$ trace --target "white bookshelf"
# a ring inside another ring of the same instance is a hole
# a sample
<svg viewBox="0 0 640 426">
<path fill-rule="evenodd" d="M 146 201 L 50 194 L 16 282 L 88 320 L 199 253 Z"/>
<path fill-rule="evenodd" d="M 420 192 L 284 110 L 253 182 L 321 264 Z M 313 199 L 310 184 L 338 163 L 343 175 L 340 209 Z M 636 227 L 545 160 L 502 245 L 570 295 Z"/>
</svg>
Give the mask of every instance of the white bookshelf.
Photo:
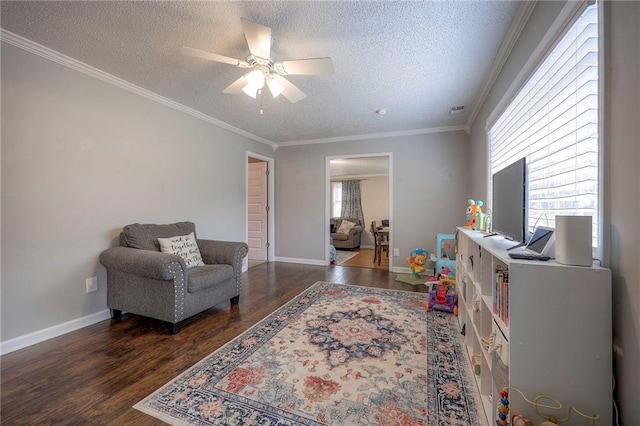
<svg viewBox="0 0 640 426">
<path fill-rule="evenodd" d="M 480 374 L 475 376 L 489 424 L 495 424 L 495 413 L 500 389 L 505 386 L 518 387 L 530 401 L 539 395 L 553 396 L 563 404 L 563 409 L 556 412 L 545 410 L 559 419 L 566 417 L 569 407 L 573 406 L 587 415 L 599 414 L 598 426 L 611 424 L 612 409 L 611 271 L 597 266 L 589 267 L 567 266 L 551 261 L 533 261 L 510 259 L 507 249 L 516 243 L 499 236 L 485 238 L 481 232 L 458 227 L 456 271 L 460 325 L 466 324 L 465 342 L 470 360 L 475 355 L 480 357 Z M 508 322 L 493 311 L 496 292 L 497 267 L 508 271 L 509 278 L 508 308 Z M 525 415 L 536 424 L 542 421 L 533 408 L 515 392 L 510 392 L 510 415 L 517 413 Z M 494 329 L 501 348 L 493 354 L 482 345 L 482 338 L 488 339 Z M 590 424 L 572 412 L 571 421 L 563 424 Z"/>
</svg>

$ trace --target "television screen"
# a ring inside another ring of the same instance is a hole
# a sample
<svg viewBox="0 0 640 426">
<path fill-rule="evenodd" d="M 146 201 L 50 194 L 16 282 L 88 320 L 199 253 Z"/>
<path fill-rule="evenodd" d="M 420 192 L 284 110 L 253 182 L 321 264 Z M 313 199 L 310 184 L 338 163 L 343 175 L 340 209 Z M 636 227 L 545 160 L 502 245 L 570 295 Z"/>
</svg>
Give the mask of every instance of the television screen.
<svg viewBox="0 0 640 426">
<path fill-rule="evenodd" d="M 491 218 L 493 226 L 493 231 L 509 239 L 519 242 L 526 242 L 526 236 L 525 230 L 526 226 L 526 160 L 523 158 L 496 172 L 493 176 L 493 195 L 492 214 Z"/>
</svg>

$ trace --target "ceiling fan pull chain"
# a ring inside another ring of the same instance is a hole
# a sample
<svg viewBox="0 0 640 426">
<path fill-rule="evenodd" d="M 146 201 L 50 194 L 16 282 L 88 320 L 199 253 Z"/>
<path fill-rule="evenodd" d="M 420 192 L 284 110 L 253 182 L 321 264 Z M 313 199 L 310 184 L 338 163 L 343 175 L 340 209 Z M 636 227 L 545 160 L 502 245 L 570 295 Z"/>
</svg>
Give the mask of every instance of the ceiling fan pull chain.
<svg viewBox="0 0 640 426">
<path fill-rule="evenodd" d="M 260 115 L 263 115 L 263 99 L 262 90 L 260 89 L 258 90 L 258 94 L 260 97 Z"/>
</svg>

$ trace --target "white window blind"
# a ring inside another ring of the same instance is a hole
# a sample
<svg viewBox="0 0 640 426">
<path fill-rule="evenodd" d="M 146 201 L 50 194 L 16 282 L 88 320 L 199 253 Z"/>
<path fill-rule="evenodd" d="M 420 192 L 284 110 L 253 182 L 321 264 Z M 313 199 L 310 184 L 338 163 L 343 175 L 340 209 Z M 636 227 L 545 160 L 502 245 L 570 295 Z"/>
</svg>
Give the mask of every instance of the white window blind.
<svg viewBox="0 0 640 426">
<path fill-rule="evenodd" d="M 598 74 L 598 16 L 597 3 L 587 7 L 578 19 L 570 27 L 526 83 L 488 132 L 489 166 L 490 176 L 522 157 L 526 157 L 528 173 L 528 213 L 527 226 L 530 231 L 536 223 L 555 227 L 555 215 L 592 215 L 592 235 L 593 247 L 598 247 L 599 195 Z M 489 195 L 491 200 L 491 178 Z"/>
</svg>

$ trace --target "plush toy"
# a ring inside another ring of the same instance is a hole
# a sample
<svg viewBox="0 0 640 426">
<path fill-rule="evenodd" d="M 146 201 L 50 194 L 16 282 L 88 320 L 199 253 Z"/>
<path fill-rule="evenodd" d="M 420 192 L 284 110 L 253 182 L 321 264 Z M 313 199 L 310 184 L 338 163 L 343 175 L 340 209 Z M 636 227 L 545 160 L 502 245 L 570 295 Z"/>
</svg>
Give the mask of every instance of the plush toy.
<svg viewBox="0 0 640 426">
<path fill-rule="evenodd" d="M 425 273 L 425 265 L 429 256 L 428 251 L 423 248 L 417 248 L 412 251 L 407 259 L 412 272 L 412 276 L 418 277 L 420 273 Z"/>
<path fill-rule="evenodd" d="M 465 216 L 465 226 L 474 230 L 478 229 L 482 229 L 483 215 L 481 207 L 485 204 L 480 200 L 467 199 L 468 205 Z"/>
</svg>

